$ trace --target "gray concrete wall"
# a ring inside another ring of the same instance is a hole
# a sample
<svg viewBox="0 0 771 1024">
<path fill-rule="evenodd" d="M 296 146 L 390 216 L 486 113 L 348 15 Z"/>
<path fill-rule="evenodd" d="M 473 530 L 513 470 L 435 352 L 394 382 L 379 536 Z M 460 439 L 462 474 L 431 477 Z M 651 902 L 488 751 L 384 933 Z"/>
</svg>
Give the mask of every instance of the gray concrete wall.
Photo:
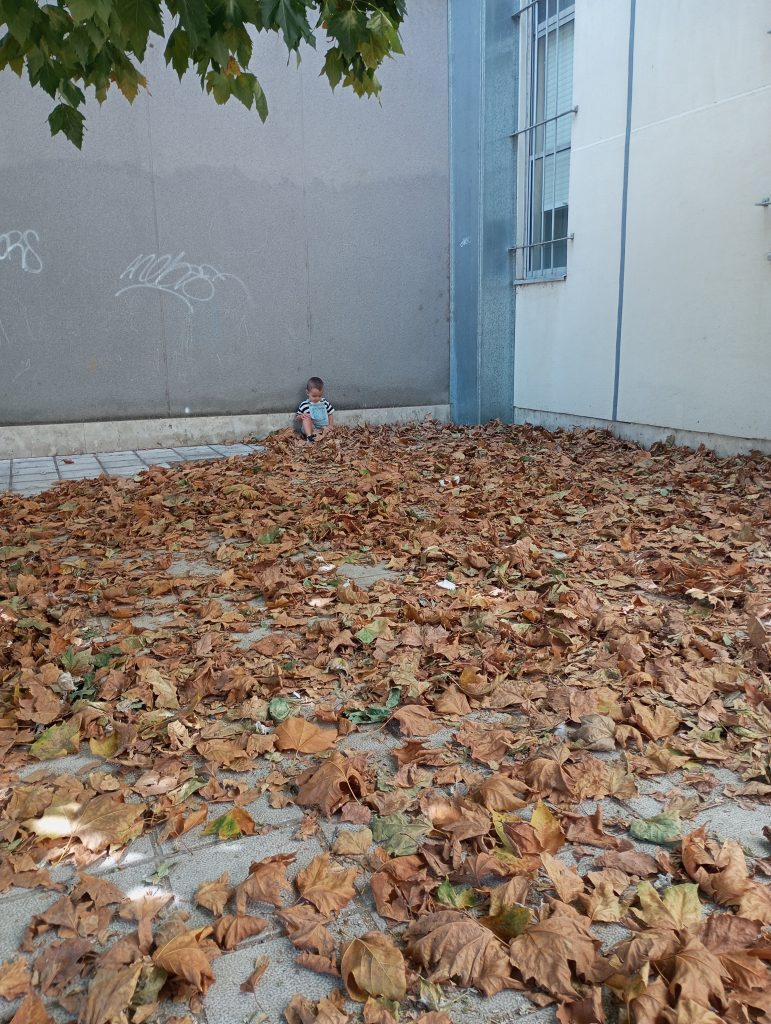
<svg viewBox="0 0 771 1024">
<path fill-rule="evenodd" d="M 447 66 L 446 0 L 413 2 L 404 32 L 406 55 L 384 68 L 382 102 L 362 100 L 339 90 L 334 96 L 318 74 L 322 57 L 307 49 L 298 71 L 278 39 L 260 37 L 256 67 L 272 109 L 266 125 L 234 102 L 218 108 L 192 77 L 181 84 L 163 63 L 161 42 L 151 50 L 145 67 L 151 91 L 129 106 L 119 94 L 89 110 L 86 139 L 81 154 L 62 138 L 51 139 L 45 119 L 51 104 L 9 73 L 0 74 L 0 425 L 272 412 L 292 407 L 308 375 L 324 375 L 331 399 L 341 408 L 431 405 L 447 403 L 449 378 Z M 177 267 L 160 277 L 166 263 L 137 262 L 142 255 L 177 257 Z"/>
</svg>

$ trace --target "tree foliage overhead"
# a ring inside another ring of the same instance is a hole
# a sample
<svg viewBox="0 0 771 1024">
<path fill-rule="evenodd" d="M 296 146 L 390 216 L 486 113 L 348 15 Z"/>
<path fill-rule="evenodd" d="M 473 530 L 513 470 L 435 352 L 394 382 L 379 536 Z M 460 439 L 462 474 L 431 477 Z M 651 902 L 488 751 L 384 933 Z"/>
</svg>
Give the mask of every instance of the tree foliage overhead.
<svg viewBox="0 0 771 1024">
<path fill-rule="evenodd" d="M 165 58 L 181 78 L 189 69 L 197 73 L 203 87 L 220 105 L 234 97 L 250 109 L 254 107 L 264 122 L 268 113 L 267 99 L 250 65 L 255 32 L 280 32 L 290 53 L 298 54 L 302 41 L 313 47 L 323 38 L 327 46 L 323 70 L 333 89 L 341 82 L 359 95 L 376 95 L 381 87 L 375 72 L 386 57 L 402 52 L 399 30 L 405 15 L 406 0 L 171 0 L 63 0 L 46 4 L 33 0 L 0 0 L 0 70 L 11 67 L 20 77 L 26 71 L 31 86 L 41 88 L 58 102 L 48 118 L 52 134 L 62 133 L 80 149 L 85 125 L 82 108 L 90 88 L 101 104 L 113 83 L 131 103 L 147 84 L 141 66 L 152 35 L 165 39 Z"/>
</svg>

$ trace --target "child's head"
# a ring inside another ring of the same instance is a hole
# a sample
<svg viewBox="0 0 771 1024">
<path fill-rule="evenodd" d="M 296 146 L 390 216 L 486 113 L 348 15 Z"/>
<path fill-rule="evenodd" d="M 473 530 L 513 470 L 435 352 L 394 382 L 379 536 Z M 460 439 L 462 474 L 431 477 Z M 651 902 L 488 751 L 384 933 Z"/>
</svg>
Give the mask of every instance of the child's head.
<svg viewBox="0 0 771 1024">
<path fill-rule="evenodd" d="M 308 379 L 306 386 L 306 394 L 311 402 L 318 402 L 323 398 L 324 392 L 324 381 L 319 377 L 313 376 Z"/>
</svg>

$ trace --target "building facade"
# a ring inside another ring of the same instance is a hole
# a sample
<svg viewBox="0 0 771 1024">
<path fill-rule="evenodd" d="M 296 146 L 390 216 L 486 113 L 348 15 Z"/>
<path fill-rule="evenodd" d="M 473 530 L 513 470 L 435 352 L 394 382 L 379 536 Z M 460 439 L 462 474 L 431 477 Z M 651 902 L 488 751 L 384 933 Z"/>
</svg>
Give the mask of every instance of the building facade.
<svg viewBox="0 0 771 1024">
<path fill-rule="evenodd" d="M 453 408 L 458 419 L 473 422 L 494 416 L 555 426 L 602 425 L 646 443 L 670 435 L 688 444 L 706 443 L 723 451 L 771 449 L 771 8 L 767 0 L 742 0 L 741 4 L 648 0 L 484 0 L 478 4 L 450 0 L 452 204 Z"/>
<path fill-rule="evenodd" d="M 356 418 L 391 420 L 427 414 L 473 424 L 493 418 L 553 426 L 600 425 L 645 443 L 668 437 L 725 451 L 771 449 L 771 10 L 770 0 L 743 0 L 735 5 L 687 0 L 421 0 L 411 3 L 404 31 L 405 55 L 384 68 L 381 103 L 331 93 L 318 74 L 322 55 L 307 51 L 299 70 L 289 66 L 280 40 L 260 37 L 257 66 L 272 108 L 267 125 L 233 103 L 218 109 L 192 79 L 179 84 L 156 47 L 146 59 L 150 92 L 129 107 L 119 95 L 90 110 L 83 152 L 47 132 L 48 101 L 7 73 L 0 80 L 0 456 L 227 439 L 284 425 L 309 374 L 326 377 L 334 404 Z"/>
<path fill-rule="evenodd" d="M 425 413 L 449 416 L 449 224 L 446 0 L 424 0 L 412 5 L 403 32 L 406 54 L 384 67 L 382 100 L 359 100 L 348 90 L 331 91 L 319 71 L 325 55 L 306 48 L 298 69 L 278 37 L 258 36 L 254 64 L 271 106 L 267 124 L 233 101 L 219 108 L 191 76 L 180 82 L 163 61 L 161 42 L 148 52 L 145 69 L 150 89 L 131 106 L 114 90 L 103 107 L 90 106 L 82 152 L 47 129 L 50 100 L 7 71 L 0 76 L 0 456 L 98 450 L 234 438 L 286 425 L 310 374 L 324 376 L 335 407 L 383 420 Z"/>
</svg>

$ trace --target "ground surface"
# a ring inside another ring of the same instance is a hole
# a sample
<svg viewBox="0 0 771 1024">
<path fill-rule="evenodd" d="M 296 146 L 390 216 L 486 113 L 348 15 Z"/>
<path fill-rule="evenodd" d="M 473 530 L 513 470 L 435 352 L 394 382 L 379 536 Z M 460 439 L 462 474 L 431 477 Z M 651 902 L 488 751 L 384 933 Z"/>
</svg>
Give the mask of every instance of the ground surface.
<svg viewBox="0 0 771 1024">
<path fill-rule="evenodd" d="M 62 482 L 36 497 L 0 494 L 0 912 L 0 1018 L 21 1024 L 167 1021 L 344 1023 L 551 1020 L 578 1024 L 629 1015 L 638 1022 L 771 1021 L 771 923 L 769 606 L 771 461 L 661 447 L 647 452 L 598 432 L 553 435 L 525 428 L 444 428 L 429 424 L 409 429 L 342 430 L 314 446 L 276 435 L 261 454 L 150 470 L 132 478 Z"/>
</svg>

